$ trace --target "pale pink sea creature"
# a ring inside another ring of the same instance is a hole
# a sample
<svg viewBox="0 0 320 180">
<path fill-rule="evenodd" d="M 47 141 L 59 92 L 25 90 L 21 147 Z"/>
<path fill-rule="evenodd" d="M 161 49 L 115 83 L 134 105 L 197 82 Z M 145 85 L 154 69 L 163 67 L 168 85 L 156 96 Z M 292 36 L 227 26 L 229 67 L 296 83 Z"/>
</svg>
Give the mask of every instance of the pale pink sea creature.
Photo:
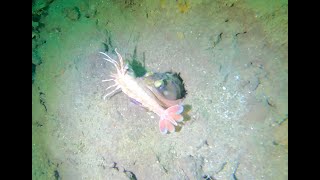
<svg viewBox="0 0 320 180">
<path fill-rule="evenodd" d="M 144 107 L 152 111 L 160 117 L 159 126 L 160 132 L 164 134 L 168 132 L 174 132 L 175 128 L 178 124 L 177 122 L 183 121 L 183 117 L 181 114 L 184 108 L 181 104 L 181 101 L 167 101 L 155 93 L 151 90 L 145 84 L 141 78 L 136 78 L 132 76 L 127 73 L 128 68 L 124 64 L 122 56 L 117 52 L 117 49 L 115 49 L 119 62 L 113 59 L 107 54 L 103 52 L 99 52 L 105 56 L 103 59 L 109 62 L 115 66 L 116 72 L 111 74 L 109 79 L 103 80 L 101 81 L 106 82 L 110 81 L 115 83 L 106 89 L 107 90 L 114 88 L 111 92 L 107 93 L 103 98 L 105 99 L 108 97 L 121 90 L 123 92 L 129 97 L 140 103 Z M 166 104 L 168 108 L 162 105 Z"/>
</svg>

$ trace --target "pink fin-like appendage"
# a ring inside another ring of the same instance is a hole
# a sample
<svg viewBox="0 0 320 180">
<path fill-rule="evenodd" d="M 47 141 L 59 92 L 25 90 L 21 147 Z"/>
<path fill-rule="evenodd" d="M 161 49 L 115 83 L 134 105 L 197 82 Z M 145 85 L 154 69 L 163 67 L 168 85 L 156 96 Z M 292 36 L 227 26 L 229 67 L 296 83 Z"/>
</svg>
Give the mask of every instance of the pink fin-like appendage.
<svg viewBox="0 0 320 180">
<path fill-rule="evenodd" d="M 172 117 L 176 122 L 182 122 L 184 118 L 183 117 L 181 114 L 173 114 Z"/>
<path fill-rule="evenodd" d="M 169 114 L 175 113 L 176 114 L 181 114 L 182 113 L 184 109 L 182 105 L 175 105 L 173 106 L 172 106 L 166 109 L 165 111 Z"/>
<path fill-rule="evenodd" d="M 160 131 L 162 134 L 166 134 L 168 131 L 172 133 L 173 131 L 174 133 L 175 128 L 173 124 L 168 120 L 166 119 L 162 119 L 164 120 L 160 120 L 159 123 L 159 127 Z"/>
<path fill-rule="evenodd" d="M 175 131 L 175 126 L 179 125 L 176 123 L 179 122 L 183 121 L 183 117 L 181 114 L 183 111 L 183 106 L 181 105 L 174 105 L 165 110 L 163 115 L 162 115 L 160 120 L 159 123 L 159 127 L 160 131 L 162 134 L 166 134 L 168 131 L 172 133 L 173 132 Z"/>
<path fill-rule="evenodd" d="M 165 120 L 160 120 L 159 123 L 159 127 L 160 131 L 162 134 L 166 134 L 168 130 L 167 130 L 165 122 Z"/>
</svg>

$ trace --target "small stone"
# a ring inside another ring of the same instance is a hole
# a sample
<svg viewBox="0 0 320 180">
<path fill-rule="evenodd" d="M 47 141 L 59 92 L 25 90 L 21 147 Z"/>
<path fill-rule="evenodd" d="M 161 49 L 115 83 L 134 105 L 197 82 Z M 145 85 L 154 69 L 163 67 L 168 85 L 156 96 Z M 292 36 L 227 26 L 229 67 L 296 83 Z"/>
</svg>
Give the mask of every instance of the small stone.
<svg viewBox="0 0 320 180">
<path fill-rule="evenodd" d="M 274 143 L 272 144 L 278 144 L 284 146 L 287 150 L 288 146 L 288 120 L 287 120 L 282 123 L 282 124 L 275 128 L 274 133 Z"/>
<path fill-rule="evenodd" d="M 33 84 L 35 79 L 35 75 L 36 65 L 32 63 L 32 84 Z"/>
<path fill-rule="evenodd" d="M 32 27 L 35 29 L 37 29 L 39 25 L 39 22 L 32 21 Z"/>
<path fill-rule="evenodd" d="M 32 39 L 37 39 L 39 36 L 37 32 L 33 31 L 32 32 Z"/>
<path fill-rule="evenodd" d="M 95 17 L 95 16 L 97 13 L 97 11 L 96 6 L 92 5 L 91 5 L 88 11 L 86 12 L 85 16 L 86 18 L 90 18 Z"/>
<path fill-rule="evenodd" d="M 266 99 L 268 105 L 272 107 L 275 107 L 275 103 L 272 98 L 271 99 L 270 97 Z"/>
<path fill-rule="evenodd" d="M 41 58 L 37 52 L 38 51 L 33 50 L 35 51 L 32 51 L 32 63 L 36 65 L 40 65 L 42 63 L 42 59 Z"/>
<path fill-rule="evenodd" d="M 250 83 L 248 85 L 249 90 L 251 91 L 255 91 L 258 87 L 260 83 L 260 82 L 259 78 L 255 77 L 253 77 L 252 79 L 251 77 Z"/>
<path fill-rule="evenodd" d="M 66 17 L 71 20 L 74 21 L 78 20 L 80 17 L 81 16 L 80 11 L 78 7 L 73 7 L 75 8 L 69 8 L 65 10 Z"/>
</svg>

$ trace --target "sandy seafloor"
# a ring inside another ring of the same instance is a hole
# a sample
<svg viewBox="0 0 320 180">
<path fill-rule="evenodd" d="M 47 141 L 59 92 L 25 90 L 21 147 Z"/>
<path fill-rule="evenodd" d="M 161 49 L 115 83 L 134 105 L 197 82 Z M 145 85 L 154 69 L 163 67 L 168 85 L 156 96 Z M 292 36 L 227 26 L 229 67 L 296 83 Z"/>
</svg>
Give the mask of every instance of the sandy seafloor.
<svg viewBox="0 0 320 180">
<path fill-rule="evenodd" d="M 279 180 L 288 179 L 288 16 L 288 2 L 272 0 L 203 0 L 193 1 L 157 0 L 153 1 L 141 0 L 89 0 L 35 0 L 33 7 L 33 62 L 36 66 L 32 88 L 32 178 L 36 180 L 57 179 L 119 180 L 134 179 L 142 180 L 151 179 L 177 180 L 184 179 L 215 179 L 219 180 L 230 179 L 266 179 Z M 103 82 L 114 69 L 111 64 L 104 61 L 98 52 L 108 49 L 112 57 L 117 57 L 111 52 L 116 47 L 125 59 L 137 59 L 145 62 L 146 69 L 162 72 L 170 70 L 181 73 L 188 93 L 183 103 L 189 107 L 184 125 L 175 133 L 163 135 L 159 132 L 157 115 L 132 103 L 124 93 L 119 93 L 104 102 L 102 97 L 107 93 L 106 89 L 111 83 Z"/>
</svg>

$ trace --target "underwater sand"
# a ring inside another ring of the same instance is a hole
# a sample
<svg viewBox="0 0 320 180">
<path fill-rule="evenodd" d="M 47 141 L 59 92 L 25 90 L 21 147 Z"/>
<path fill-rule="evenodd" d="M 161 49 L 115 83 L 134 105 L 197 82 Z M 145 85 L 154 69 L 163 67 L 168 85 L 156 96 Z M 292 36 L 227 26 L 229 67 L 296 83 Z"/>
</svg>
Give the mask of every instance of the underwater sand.
<svg viewBox="0 0 320 180">
<path fill-rule="evenodd" d="M 38 30 L 33 32 L 33 62 L 36 66 L 32 88 L 32 178 L 36 180 L 57 179 L 104 179 L 120 180 L 133 179 L 143 180 L 148 179 L 215 179 L 220 180 L 229 179 L 288 179 L 288 41 L 287 37 L 288 19 L 288 1 L 221 0 L 175 1 L 166 0 L 146 1 L 122 0 L 124 1 L 93 0 L 87 1 L 35 0 L 33 7 L 33 14 L 40 14 L 40 20 L 34 20 L 33 25 Z M 116 47 L 126 60 L 134 58 L 145 62 L 146 69 L 162 72 L 173 70 L 180 73 L 185 83 L 188 94 L 184 102 L 189 108 L 185 124 L 175 133 L 163 135 L 159 132 L 157 115 L 134 104 L 121 92 L 104 102 L 105 89 L 111 84 L 100 81 L 107 78 L 113 66 L 105 61 L 98 52 L 107 49 L 111 52 Z"/>
</svg>

